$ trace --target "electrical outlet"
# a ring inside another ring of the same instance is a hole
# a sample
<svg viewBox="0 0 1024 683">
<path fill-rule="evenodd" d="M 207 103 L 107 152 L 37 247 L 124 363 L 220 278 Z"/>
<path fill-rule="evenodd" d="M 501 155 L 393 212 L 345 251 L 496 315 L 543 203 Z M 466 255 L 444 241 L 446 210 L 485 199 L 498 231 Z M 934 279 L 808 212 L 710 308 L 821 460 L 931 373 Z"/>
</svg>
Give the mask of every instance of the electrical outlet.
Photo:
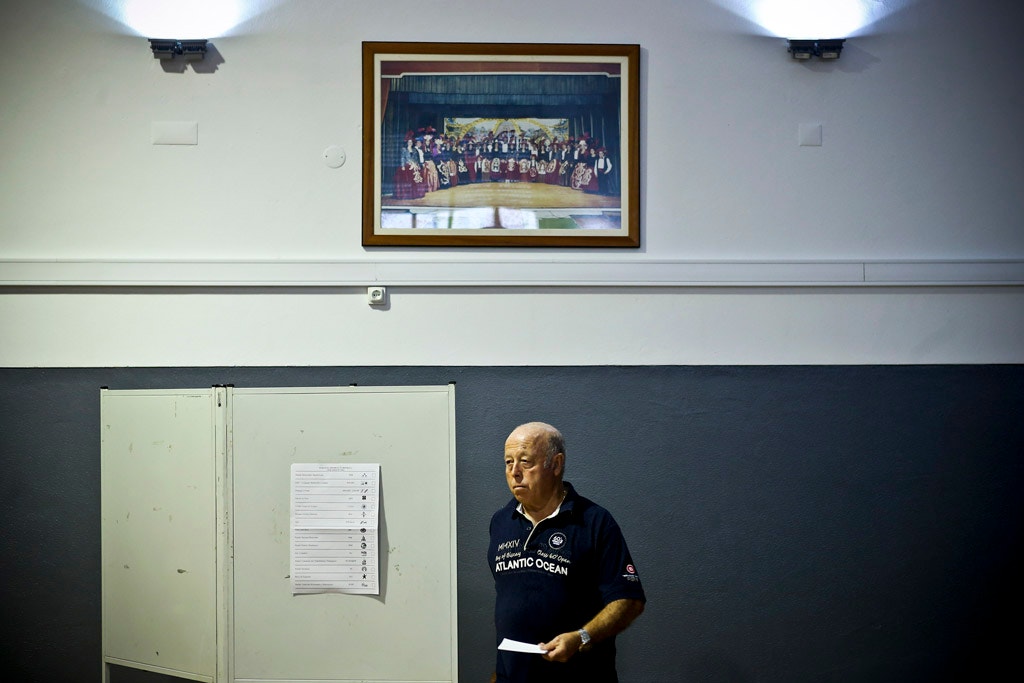
<svg viewBox="0 0 1024 683">
<path fill-rule="evenodd" d="M 367 296 L 368 304 L 372 306 L 384 306 L 387 302 L 387 291 L 385 286 L 369 286 L 367 289 Z"/>
</svg>

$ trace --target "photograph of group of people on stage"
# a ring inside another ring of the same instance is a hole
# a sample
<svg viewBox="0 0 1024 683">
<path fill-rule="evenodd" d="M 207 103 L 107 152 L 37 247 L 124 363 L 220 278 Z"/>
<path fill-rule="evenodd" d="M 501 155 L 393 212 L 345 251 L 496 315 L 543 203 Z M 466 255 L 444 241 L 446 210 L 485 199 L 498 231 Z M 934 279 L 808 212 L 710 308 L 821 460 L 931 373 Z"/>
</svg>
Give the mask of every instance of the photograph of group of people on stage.
<svg viewBox="0 0 1024 683">
<path fill-rule="evenodd" d="M 476 45 L 416 44 L 417 53 L 394 51 L 406 45 L 383 44 L 363 82 L 374 108 L 364 120 L 373 134 L 365 207 L 374 224 L 363 234 L 368 242 L 435 244 L 453 234 L 459 246 L 480 236 L 529 242 L 535 235 L 547 245 L 575 233 L 566 244 L 634 245 L 637 241 L 638 170 L 635 114 L 633 74 L 634 46 L 553 46 L 558 55 L 542 58 L 541 46 L 494 46 L 494 56 L 466 51 Z"/>
<path fill-rule="evenodd" d="M 586 133 L 577 138 L 567 134 L 567 120 L 539 121 L 535 119 L 446 119 L 443 132 L 429 126 L 407 132 L 398 159 L 398 164 L 393 176 L 392 199 L 419 199 L 430 193 L 469 184 L 486 183 L 498 184 L 531 183 L 560 186 L 595 195 L 610 196 L 618 193 L 618 170 L 612 154 L 599 140 Z"/>
</svg>

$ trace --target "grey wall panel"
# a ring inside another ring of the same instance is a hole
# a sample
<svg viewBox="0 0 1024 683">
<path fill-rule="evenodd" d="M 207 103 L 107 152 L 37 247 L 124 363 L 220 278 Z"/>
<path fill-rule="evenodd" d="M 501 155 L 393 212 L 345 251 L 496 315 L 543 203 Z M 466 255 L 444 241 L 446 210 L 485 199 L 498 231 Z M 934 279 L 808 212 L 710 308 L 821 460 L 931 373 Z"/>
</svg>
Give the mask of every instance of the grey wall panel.
<svg viewBox="0 0 1024 683">
<path fill-rule="evenodd" d="M 0 447 L 7 468 L 2 483 L 3 608 L 8 628 L 5 659 L 22 680 L 96 681 L 100 671 L 99 385 L 120 389 L 192 387 L 231 382 L 237 386 L 426 385 L 456 381 L 460 680 L 487 680 L 493 656 L 492 585 L 485 554 L 489 514 L 507 499 L 500 462 L 503 439 L 518 422 L 539 418 L 557 424 L 567 436 L 568 480 L 612 511 L 623 528 L 649 596 L 648 610 L 620 640 L 620 673 L 625 681 L 935 681 L 978 676 L 1014 661 L 1023 598 L 1019 577 L 1024 575 L 1024 366 L 649 367 L 116 368 L 0 370 Z M 159 680 L 140 673 L 119 671 L 115 682 Z"/>
</svg>

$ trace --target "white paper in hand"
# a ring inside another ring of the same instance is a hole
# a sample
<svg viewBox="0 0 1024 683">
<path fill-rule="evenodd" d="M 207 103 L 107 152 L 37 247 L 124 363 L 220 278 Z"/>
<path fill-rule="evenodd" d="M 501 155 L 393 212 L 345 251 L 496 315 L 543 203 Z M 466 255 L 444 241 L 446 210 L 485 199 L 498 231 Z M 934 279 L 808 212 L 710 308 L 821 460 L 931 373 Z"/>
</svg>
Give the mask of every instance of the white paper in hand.
<svg viewBox="0 0 1024 683">
<path fill-rule="evenodd" d="M 548 651 L 541 649 L 538 645 L 504 638 L 497 648 L 503 650 L 533 654 L 544 654 Z"/>
</svg>

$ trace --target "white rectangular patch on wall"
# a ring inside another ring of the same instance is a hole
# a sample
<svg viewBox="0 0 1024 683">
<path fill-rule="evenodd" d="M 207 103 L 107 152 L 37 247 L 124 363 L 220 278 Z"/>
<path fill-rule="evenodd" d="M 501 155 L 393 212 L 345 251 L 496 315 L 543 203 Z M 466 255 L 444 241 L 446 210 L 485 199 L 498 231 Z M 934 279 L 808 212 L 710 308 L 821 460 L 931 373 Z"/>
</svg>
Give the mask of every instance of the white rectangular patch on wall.
<svg viewBox="0 0 1024 683">
<path fill-rule="evenodd" d="M 198 145 L 198 121 L 152 121 L 151 126 L 151 141 L 153 145 Z"/>
<path fill-rule="evenodd" d="M 815 124 L 799 124 L 798 136 L 799 146 L 822 146 L 822 124 L 817 123 Z"/>
</svg>

